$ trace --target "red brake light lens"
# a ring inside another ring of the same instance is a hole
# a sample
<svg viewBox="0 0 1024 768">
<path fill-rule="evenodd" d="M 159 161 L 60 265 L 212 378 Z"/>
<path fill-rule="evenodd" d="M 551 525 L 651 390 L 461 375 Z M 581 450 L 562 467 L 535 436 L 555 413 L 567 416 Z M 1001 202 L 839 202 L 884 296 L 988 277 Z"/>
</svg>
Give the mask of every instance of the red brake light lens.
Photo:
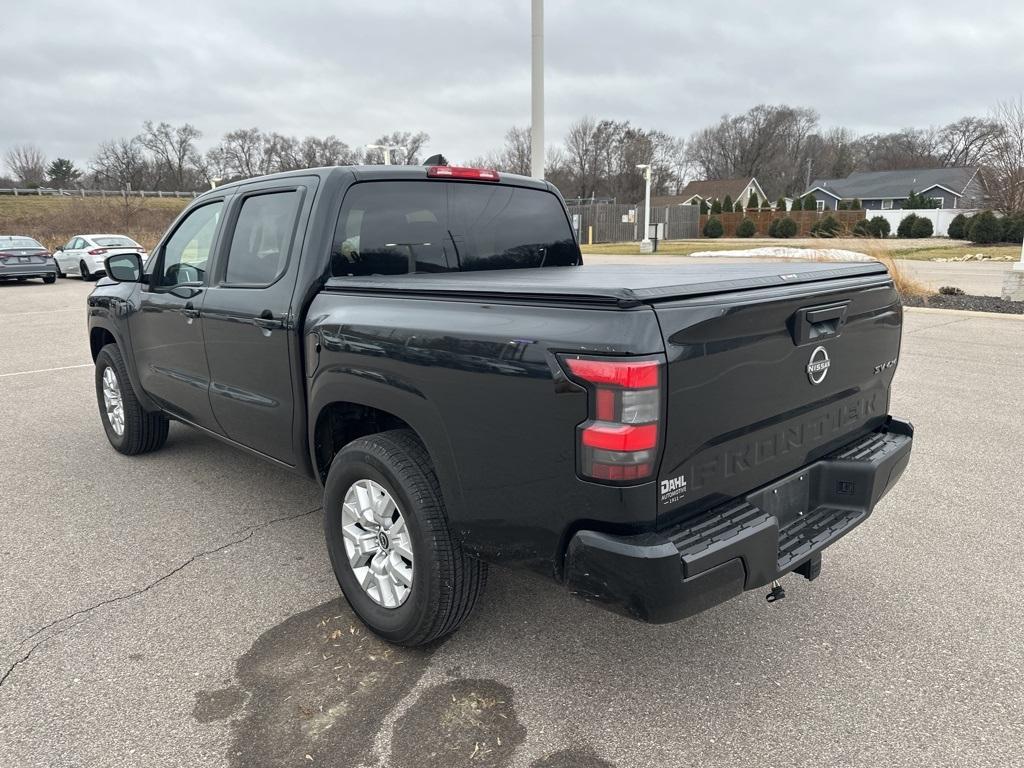
<svg viewBox="0 0 1024 768">
<path fill-rule="evenodd" d="M 620 360 L 604 358 L 565 357 L 562 361 L 570 378 L 585 386 L 590 394 L 590 418 L 578 427 L 579 473 L 588 478 L 604 482 L 627 483 L 649 480 L 656 470 L 656 460 L 660 437 L 662 369 L 664 359 L 654 358 Z"/>
<path fill-rule="evenodd" d="M 95 248 L 88 251 L 88 255 L 100 255 L 104 254 L 109 250 L 106 248 Z"/>
<path fill-rule="evenodd" d="M 427 169 L 427 174 L 429 178 L 444 178 L 467 179 L 496 182 L 500 180 L 499 172 L 493 170 L 454 166 L 429 166 Z"/>
</svg>

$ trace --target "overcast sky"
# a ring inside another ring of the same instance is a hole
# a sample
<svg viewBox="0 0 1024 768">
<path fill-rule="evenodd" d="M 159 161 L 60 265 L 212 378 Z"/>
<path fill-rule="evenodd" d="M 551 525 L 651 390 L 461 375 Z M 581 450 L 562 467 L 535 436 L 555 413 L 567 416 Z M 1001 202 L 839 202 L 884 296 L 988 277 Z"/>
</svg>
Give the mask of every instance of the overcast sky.
<svg viewBox="0 0 1024 768">
<path fill-rule="evenodd" d="M 500 145 L 506 128 L 530 121 L 530 0 L 434 0 L 425 3 L 288 0 L 129 1 L 3 0 L 1 35 L 5 51 L 0 68 L 0 153 L 15 143 L 37 143 L 48 156 L 87 161 L 100 140 L 136 134 L 143 120 L 192 123 L 204 132 L 204 149 L 230 129 L 253 126 L 299 136 L 335 134 L 354 147 L 393 130 L 425 130 L 432 138 L 427 150 L 461 161 Z M 1024 7 L 1019 2 L 842 4 L 725 1 L 697 3 L 548 0 L 546 10 L 546 143 L 559 142 L 570 122 L 582 115 L 621 119 L 684 137 L 728 112 L 740 112 L 759 102 L 815 107 L 825 124 L 870 131 L 942 124 L 966 114 L 985 114 L 995 101 L 1014 97 L 1024 90 Z"/>
</svg>

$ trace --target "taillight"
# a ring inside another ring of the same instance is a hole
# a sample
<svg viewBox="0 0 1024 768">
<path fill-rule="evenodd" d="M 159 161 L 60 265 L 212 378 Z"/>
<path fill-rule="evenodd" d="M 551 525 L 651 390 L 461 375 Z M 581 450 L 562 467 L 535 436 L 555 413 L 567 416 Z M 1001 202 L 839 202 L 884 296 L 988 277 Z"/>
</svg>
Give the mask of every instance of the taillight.
<svg viewBox="0 0 1024 768">
<path fill-rule="evenodd" d="M 89 251 L 88 252 L 89 255 L 101 255 L 106 253 L 110 249 L 104 248 L 96 248 Z"/>
<path fill-rule="evenodd" d="M 427 169 L 427 174 L 429 178 L 444 178 L 471 179 L 485 181 L 499 181 L 500 177 L 498 172 L 494 170 L 481 169 L 465 167 L 451 166 L 429 166 Z"/>
<path fill-rule="evenodd" d="M 627 483 L 647 480 L 655 474 L 660 434 L 663 359 L 613 359 L 589 357 L 564 357 L 563 362 L 570 378 L 585 386 L 589 394 L 590 418 L 578 427 L 579 474 L 596 480 Z"/>
</svg>

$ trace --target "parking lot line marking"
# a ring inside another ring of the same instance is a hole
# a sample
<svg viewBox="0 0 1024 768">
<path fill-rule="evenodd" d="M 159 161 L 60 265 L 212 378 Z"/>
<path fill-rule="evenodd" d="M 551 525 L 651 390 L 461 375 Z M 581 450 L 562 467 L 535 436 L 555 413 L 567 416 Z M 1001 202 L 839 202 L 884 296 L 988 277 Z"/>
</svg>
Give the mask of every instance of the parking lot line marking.
<svg viewBox="0 0 1024 768">
<path fill-rule="evenodd" d="M 60 371 L 64 370 L 93 367 L 93 364 L 83 364 L 33 370 L 7 373 L 0 374 L 0 378 L 34 374 L 48 372 Z"/>
</svg>

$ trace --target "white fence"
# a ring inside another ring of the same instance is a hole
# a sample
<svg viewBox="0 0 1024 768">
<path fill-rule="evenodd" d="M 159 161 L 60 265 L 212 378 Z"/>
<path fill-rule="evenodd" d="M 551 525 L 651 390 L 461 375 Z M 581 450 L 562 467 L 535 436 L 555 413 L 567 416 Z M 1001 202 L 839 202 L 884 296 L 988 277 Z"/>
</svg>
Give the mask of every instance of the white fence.
<svg viewBox="0 0 1024 768">
<path fill-rule="evenodd" d="M 148 198 L 192 198 L 197 196 L 200 192 L 131 190 L 74 189 L 40 188 L 29 189 L 15 188 L 0 188 L 0 195 L 27 196 L 97 197 L 122 197 L 126 196 Z"/>
<path fill-rule="evenodd" d="M 897 210 L 865 210 L 865 215 L 869 220 L 877 216 L 881 216 L 889 222 L 891 230 L 894 235 L 903 219 L 912 214 L 920 218 L 929 219 L 932 223 L 934 236 L 947 236 L 948 226 L 955 217 L 960 214 L 971 216 L 980 211 L 976 209 L 922 209 L 918 210 L 902 209 Z"/>
</svg>

